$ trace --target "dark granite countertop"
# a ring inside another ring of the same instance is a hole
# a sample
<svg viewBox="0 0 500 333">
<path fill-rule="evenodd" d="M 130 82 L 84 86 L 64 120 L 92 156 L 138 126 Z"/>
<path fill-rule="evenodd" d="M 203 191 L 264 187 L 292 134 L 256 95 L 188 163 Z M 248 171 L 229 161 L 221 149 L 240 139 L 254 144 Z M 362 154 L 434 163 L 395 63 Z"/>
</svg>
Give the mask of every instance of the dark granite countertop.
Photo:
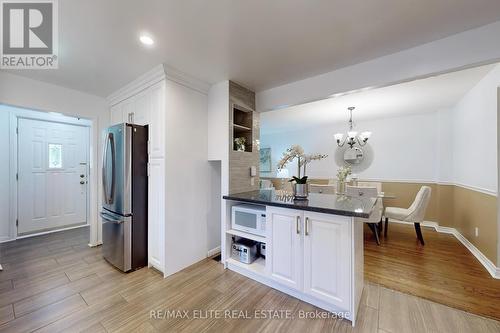
<svg viewBox="0 0 500 333">
<path fill-rule="evenodd" d="M 376 198 L 363 198 L 338 195 L 314 193 L 310 193 L 307 200 L 294 200 L 291 195 L 281 195 L 284 192 L 272 190 L 258 190 L 254 191 L 232 194 L 223 196 L 223 199 L 243 202 L 263 205 L 272 206 L 330 214 L 357 217 L 368 218 L 376 202 Z"/>
</svg>

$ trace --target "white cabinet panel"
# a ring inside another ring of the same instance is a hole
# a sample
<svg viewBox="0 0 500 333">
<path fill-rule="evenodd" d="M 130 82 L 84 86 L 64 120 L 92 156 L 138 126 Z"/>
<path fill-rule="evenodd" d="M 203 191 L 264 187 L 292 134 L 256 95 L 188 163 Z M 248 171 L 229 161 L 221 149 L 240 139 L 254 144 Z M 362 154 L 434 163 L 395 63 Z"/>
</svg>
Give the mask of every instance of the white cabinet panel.
<svg viewBox="0 0 500 333">
<path fill-rule="evenodd" d="M 166 87 L 165 80 L 156 84 L 150 88 L 151 111 L 149 132 L 150 144 L 150 154 L 151 158 L 162 158 L 165 154 L 165 105 L 165 97 Z"/>
<path fill-rule="evenodd" d="M 150 112 L 151 104 L 150 99 L 151 93 L 149 88 L 134 97 L 133 110 L 133 116 L 131 120 L 133 124 L 141 125 L 145 125 L 149 124 L 150 120 Z"/>
<path fill-rule="evenodd" d="M 302 213 L 294 210 L 286 209 L 282 209 L 271 207 L 267 207 L 268 238 L 270 241 L 266 247 L 269 252 L 266 256 L 269 261 L 268 265 L 270 272 L 270 277 L 276 281 L 294 289 L 301 290 L 302 256 L 301 238 L 302 226 Z"/>
<path fill-rule="evenodd" d="M 163 272 L 164 270 L 164 225 L 165 213 L 164 209 L 165 205 L 164 197 L 165 189 L 165 181 L 164 177 L 165 173 L 164 159 L 151 159 L 149 165 L 148 200 L 148 261 L 149 265 L 154 267 Z"/>
<path fill-rule="evenodd" d="M 113 125 L 118 124 L 123 122 L 123 116 L 122 112 L 123 102 L 121 103 L 119 103 L 111 107 L 110 113 L 111 113 L 110 119 L 111 123 L 110 125 Z"/>
<path fill-rule="evenodd" d="M 120 103 L 122 106 L 122 122 L 130 123 L 134 123 L 135 109 L 135 96 L 133 96 L 125 100 Z"/>
<path fill-rule="evenodd" d="M 351 270 L 350 263 L 350 241 L 351 237 L 350 232 L 350 218 L 334 215 L 319 214 L 306 212 L 305 214 L 304 251 L 303 255 L 304 261 L 304 292 L 319 299 L 336 305 L 346 310 L 350 310 L 350 274 Z"/>
</svg>

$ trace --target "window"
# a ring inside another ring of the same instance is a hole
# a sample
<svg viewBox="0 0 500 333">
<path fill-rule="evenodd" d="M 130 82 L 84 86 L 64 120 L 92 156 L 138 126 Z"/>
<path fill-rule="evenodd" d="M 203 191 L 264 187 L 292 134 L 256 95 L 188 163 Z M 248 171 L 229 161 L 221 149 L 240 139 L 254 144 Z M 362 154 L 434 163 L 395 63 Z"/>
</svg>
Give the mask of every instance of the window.
<svg viewBox="0 0 500 333">
<path fill-rule="evenodd" d="M 49 143 L 48 148 L 49 168 L 62 168 L 62 145 L 60 144 L 50 144 Z"/>
</svg>

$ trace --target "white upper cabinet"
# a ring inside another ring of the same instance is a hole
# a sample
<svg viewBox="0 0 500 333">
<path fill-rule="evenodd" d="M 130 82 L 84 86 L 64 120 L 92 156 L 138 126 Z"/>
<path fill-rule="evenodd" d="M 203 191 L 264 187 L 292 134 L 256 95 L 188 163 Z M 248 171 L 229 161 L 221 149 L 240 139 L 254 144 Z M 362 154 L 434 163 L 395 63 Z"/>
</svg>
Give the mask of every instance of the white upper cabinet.
<svg viewBox="0 0 500 333">
<path fill-rule="evenodd" d="M 151 107 L 151 92 L 149 88 L 141 92 L 135 96 L 133 103 L 133 108 L 132 117 L 129 122 L 138 125 L 146 125 L 150 124 L 151 118 L 150 119 Z"/>
<path fill-rule="evenodd" d="M 110 114 L 111 125 L 113 125 L 118 124 L 123 122 L 123 115 L 122 110 L 123 104 L 121 103 L 119 103 L 111 107 Z"/>
<path fill-rule="evenodd" d="M 302 227 L 302 212 L 289 209 L 282 209 L 271 207 L 267 207 L 266 216 L 267 214 L 267 229 L 269 242 L 266 249 L 266 259 L 269 260 L 268 266 L 270 277 L 274 280 L 291 288 L 297 289 L 301 289 L 302 259 L 301 237 Z"/>
<path fill-rule="evenodd" d="M 343 309 L 349 309 L 350 303 L 350 259 L 351 255 L 350 232 L 350 218 L 336 215 L 330 215 L 306 212 L 304 215 L 305 220 L 304 239 L 304 293 L 308 294 L 329 303 L 334 304 Z"/>
<path fill-rule="evenodd" d="M 120 103 L 122 106 L 122 121 L 120 122 L 129 123 L 133 123 L 135 111 L 135 96 L 133 96 L 125 100 Z"/>
</svg>

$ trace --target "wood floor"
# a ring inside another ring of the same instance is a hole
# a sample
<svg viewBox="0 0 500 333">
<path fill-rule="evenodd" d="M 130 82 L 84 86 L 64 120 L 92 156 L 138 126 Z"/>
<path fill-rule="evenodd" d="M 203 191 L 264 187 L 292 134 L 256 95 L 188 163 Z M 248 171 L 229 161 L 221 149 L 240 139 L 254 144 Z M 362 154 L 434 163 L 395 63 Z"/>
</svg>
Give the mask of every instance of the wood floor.
<svg viewBox="0 0 500 333">
<path fill-rule="evenodd" d="M 473 255 L 452 235 L 440 233 L 431 228 L 422 228 L 425 242 L 425 246 L 418 245 L 413 225 L 390 223 L 387 238 L 381 237 L 381 245 L 377 246 L 369 229 L 365 227 L 365 278 L 370 281 L 395 290 L 414 295 L 459 309 L 481 315 L 500 320 L 500 280 L 493 278 Z"/>
<path fill-rule="evenodd" d="M 4 271 L 0 273 L 0 332 L 242 332 L 431 332 L 500 332 L 499 322 L 474 315 L 371 283 L 366 283 L 356 329 L 350 327 L 350 322 L 339 319 L 299 318 L 302 313 L 315 314 L 327 314 L 310 305 L 223 268 L 215 260 L 207 259 L 164 280 L 158 272 L 146 268 L 127 274 L 120 273 L 102 260 L 100 248 L 87 248 L 88 229 L 84 228 L 0 245 L 0 260 L 4 265 Z M 255 310 L 274 315 L 266 310 L 282 310 L 292 318 L 255 318 Z M 151 311 L 180 311 L 169 315 Z M 228 309 L 238 311 L 226 319 Z M 192 318 L 201 315 L 209 318 Z M 182 318 L 185 310 L 188 318 Z"/>
</svg>

